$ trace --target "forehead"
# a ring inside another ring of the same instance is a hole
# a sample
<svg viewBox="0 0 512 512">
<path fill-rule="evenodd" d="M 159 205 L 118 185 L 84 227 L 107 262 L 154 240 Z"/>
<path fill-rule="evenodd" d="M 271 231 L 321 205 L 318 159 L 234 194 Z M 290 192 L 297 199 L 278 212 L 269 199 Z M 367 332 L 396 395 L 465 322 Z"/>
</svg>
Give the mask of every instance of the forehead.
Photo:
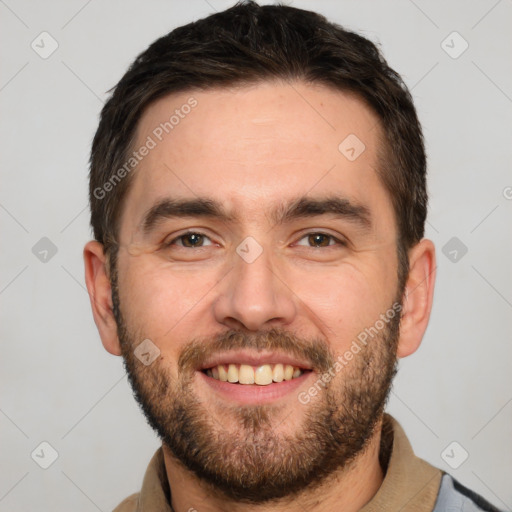
<svg viewBox="0 0 512 512">
<path fill-rule="evenodd" d="M 364 198 L 371 203 L 379 201 L 389 207 L 389 201 L 375 171 L 380 140 L 380 124 L 375 114 L 359 99 L 353 95 L 318 84 L 266 82 L 257 85 L 201 91 L 192 90 L 170 95 L 155 102 L 145 111 L 138 126 L 134 150 L 146 145 L 151 148 L 137 166 L 126 201 L 140 217 L 159 199 L 168 195 L 185 197 L 211 197 L 224 203 L 227 208 L 253 215 L 266 214 L 268 205 L 275 204 L 289 197 L 337 192 L 359 203 Z"/>
</svg>

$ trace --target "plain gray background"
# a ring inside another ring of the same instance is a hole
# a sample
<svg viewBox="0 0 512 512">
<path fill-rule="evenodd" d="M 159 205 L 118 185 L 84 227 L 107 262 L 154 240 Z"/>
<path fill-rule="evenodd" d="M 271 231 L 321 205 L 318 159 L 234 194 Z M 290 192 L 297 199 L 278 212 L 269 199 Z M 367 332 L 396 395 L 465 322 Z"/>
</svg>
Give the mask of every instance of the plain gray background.
<svg viewBox="0 0 512 512">
<path fill-rule="evenodd" d="M 0 0 L 0 50 L 1 168 L 0 211 L 2 249 L 0 253 L 1 356 L 0 361 L 0 511 L 109 511 L 129 494 L 139 490 L 147 464 L 159 443 L 132 397 L 121 360 L 104 351 L 93 321 L 83 276 L 82 247 L 90 237 L 87 202 L 88 152 L 107 90 L 116 84 L 134 58 L 157 38 L 177 26 L 233 5 L 233 1 L 47 1 Z M 429 159 L 429 190 L 431 195 L 427 234 L 437 246 L 438 274 L 431 322 L 419 352 L 402 361 L 388 409 L 403 425 L 417 454 L 449 473 L 505 510 L 512 510 L 512 372 L 512 295 L 511 254 L 512 175 L 511 170 L 512 73 L 510 62 L 512 35 L 512 4 L 511 0 L 451 1 L 400 0 L 383 2 L 365 1 L 288 1 L 289 5 L 316 10 L 379 43 L 390 64 L 403 76 L 413 94 L 424 129 Z M 39 443 L 47 441 L 59 456 L 49 468 L 37 465 L 51 462 L 52 449 Z M 43 58 L 57 42 L 58 49 Z"/>
</svg>

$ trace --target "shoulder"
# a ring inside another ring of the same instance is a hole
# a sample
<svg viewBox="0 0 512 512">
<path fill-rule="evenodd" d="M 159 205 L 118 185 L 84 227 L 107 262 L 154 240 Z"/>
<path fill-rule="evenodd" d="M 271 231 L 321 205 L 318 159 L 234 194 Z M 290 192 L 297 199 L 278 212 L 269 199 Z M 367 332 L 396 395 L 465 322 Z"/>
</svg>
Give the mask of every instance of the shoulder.
<svg viewBox="0 0 512 512">
<path fill-rule="evenodd" d="M 140 493 L 134 493 L 128 497 L 123 500 L 112 512 L 136 512 L 139 496 Z"/>
<path fill-rule="evenodd" d="M 475 492 L 467 488 L 447 473 L 443 472 L 443 475 L 435 507 L 433 512 L 443 512 L 453 510 L 459 510 L 465 512 L 501 512 L 501 511 Z"/>
</svg>

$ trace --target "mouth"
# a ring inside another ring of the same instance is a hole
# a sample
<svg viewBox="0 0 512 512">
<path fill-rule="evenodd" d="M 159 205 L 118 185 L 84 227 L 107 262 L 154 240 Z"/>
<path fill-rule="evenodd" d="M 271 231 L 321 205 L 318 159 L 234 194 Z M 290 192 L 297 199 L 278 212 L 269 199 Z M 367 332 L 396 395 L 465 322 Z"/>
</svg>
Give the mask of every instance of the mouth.
<svg viewBox="0 0 512 512">
<path fill-rule="evenodd" d="M 275 383 L 279 383 L 296 379 L 305 373 L 311 370 L 288 364 L 279 363 L 273 364 L 265 364 L 257 366 L 246 364 L 240 364 L 231 363 L 227 364 L 220 364 L 206 369 L 200 370 L 209 377 L 222 382 L 228 382 L 234 384 L 249 385 L 266 386 Z"/>
<path fill-rule="evenodd" d="M 308 362 L 289 355 L 267 352 L 231 351 L 223 354 L 219 354 L 205 362 L 197 371 L 201 381 L 210 391 L 231 403 L 236 402 L 242 404 L 257 404 L 270 403 L 282 398 L 289 398 L 292 393 L 298 390 L 314 372 Z"/>
</svg>

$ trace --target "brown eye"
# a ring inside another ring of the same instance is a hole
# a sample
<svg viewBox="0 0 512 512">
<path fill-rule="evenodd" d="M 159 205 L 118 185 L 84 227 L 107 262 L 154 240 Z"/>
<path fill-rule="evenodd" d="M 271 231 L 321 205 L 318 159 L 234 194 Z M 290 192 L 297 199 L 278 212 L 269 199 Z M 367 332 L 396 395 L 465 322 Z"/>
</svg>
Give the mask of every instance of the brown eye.
<svg viewBox="0 0 512 512">
<path fill-rule="evenodd" d="M 211 242 L 207 236 L 201 233 L 195 232 L 189 232 L 184 234 L 177 237 L 165 245 L 168 247 L 174 245 L 186 248 L 198 248 L 203 247 L 206 245 L 211 245 Z M 209 241 L 210 243 L 204 243 Z"/>
<path fill-rule="evenodd" d="M 331 236 L 320 233 L 316 234 L 312 234 L 308 235 L 308 241 L 311 245 L 324 247 L 330 245 L 330 239 L 333 237 L 329 237 Z"/>
<path fill-rule="evenodd" d="M 201 246 L 204 239 L 203 235 L 195 233 L 191 233 L 181 236 L 180 238 L 184 246 L 187 247 L 196 247 Z"/>
<path fill-rule="evenodd" d="M 307 240 L 307 243 L 298 243 L 298 245 L 306 245 L 310 247 L 317 248 L 328 247 L 338 245 L 345 245 L 344 243 L 335 237 L 329 234 L 320 232 L 315 232 L 313 233 L 309 233 L 302 237 L 299 242 L 303 240 Z"/>
</svg>

